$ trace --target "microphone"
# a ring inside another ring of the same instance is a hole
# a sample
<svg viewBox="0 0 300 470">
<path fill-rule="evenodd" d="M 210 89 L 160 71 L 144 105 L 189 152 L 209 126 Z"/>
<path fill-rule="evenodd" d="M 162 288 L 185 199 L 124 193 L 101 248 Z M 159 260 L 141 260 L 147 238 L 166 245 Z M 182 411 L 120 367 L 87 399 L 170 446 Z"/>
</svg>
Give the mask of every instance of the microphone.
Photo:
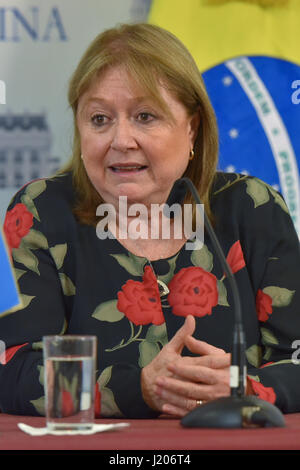
<svg viewBox="0 0 300 470">
<path fill-rule="evenodd" d="M 255 396 L 245 396 L 246 376 L 246 345 L 243 322 L 241 312 L 241 306 L 239 293 L 236 281 L 217 238 L 216 234 L 205 211 L 197 190 L 191 180 L 187 176 L 175 181 L 166 203 L 167 207 L 175 203 L 183 203 L 187 191 L 189 189 L 196 203 L 197 210 L 202 210 L 204 222 L 204 226 L 209 235 L 221 264 L 225 272 L 233 294 L 234 318 L 234 327 L 232 345 L 230 373 L 230 396 L 217 399 L 198 406 L 182 418 L 181 423 L 182 427 L 221 428 L 273 427 L 285 427 L 285 422 L 283 416 L 280 410 L 269 402 L 262 400 Z M 165 215 L 169 215 L 169 211 L 165 211 Z"/>
</svg>

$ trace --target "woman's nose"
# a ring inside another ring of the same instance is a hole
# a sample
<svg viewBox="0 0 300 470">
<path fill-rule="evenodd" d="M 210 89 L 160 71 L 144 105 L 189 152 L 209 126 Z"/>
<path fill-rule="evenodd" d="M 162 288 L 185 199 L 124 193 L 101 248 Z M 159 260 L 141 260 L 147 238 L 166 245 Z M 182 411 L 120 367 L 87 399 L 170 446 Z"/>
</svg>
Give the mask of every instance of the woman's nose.
<svg viewBox="0 0 300 470">
<path fill-rule="evenodd" d="M 137 144 L 134 133 L 133 125 L 126 119 L 121 119 L 116 122 L 114 126 L 111 147 L 113 149 L 125 152 L 130 149 L 134 149 L 137 148 Z"/>
</svg>

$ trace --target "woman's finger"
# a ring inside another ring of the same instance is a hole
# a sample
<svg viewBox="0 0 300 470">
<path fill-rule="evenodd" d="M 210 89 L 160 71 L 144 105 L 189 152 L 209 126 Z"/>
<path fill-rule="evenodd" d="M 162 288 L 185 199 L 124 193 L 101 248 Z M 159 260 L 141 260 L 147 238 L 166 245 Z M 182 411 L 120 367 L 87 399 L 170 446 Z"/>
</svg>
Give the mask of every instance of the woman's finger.
<svg viewBox="0 0 300 470">
<path fill-rule="evenodd" d="M 177 332 L 168 344 L 167 343 L 152 361 L 142 369 L 141 378 L 141 388 L 144 401 L 152 408 L 156 410 L 161 410 L 161 401 L 157 399 L 157 395 L 154 393 L 153 386 L 155 378 L 160 375 L 163 376 L 167 376 L 172 374 L 167 368 L 168 364 L 176 361 L 180 356 L 180 354 L 185 344 L 185 338 L 190 335 L 193 334 L 195 326 L 195 319 L 191 316 L 187 316 L 183 325 Z"/>
<path fill-rule="evenodd" d="M 201 355 L 220 354 L 225 353 L 225 351 L 210 344 L 203 341 L 197 339 L 190 335 L 185 338 L 185 345 L 190 351 L 191 352 L 195 354 Z"/>
<path fill-rule="evenodd" d="M 157 395 L 164 401 L 169 402 L 178 406 L 182 405 L 181 400 L 209 400 L 229 394 L 230 391 L 229 370 L 218 373 L 218 377 L 216 377 L 209 383 L 200 383 L 192 381 L 187 381 L 169 377 L 158 377 L 155 382 Z"/>
<path fill-rule="evenodd" d="M 185 413 L 186 413 L 191 410 L 197 406 L 197 399 L 195 398 L 190 398 L 186 396 L 179 395 L 173 391 L 171 391 L 158 387 L 156 392 L 160 398 L 164 403 L 162 409 L 163 411 L 166 404 L 176 407 L 177 410 L 181 410 Z"/>
<path fill-rule="evenodd" d="M 187 413 L 188 412 L 187 410 L 180 407 L 175 406 L 168 403 L 167 403 L 163 405 L 162 408 L 163 413 L 170 415 L 173 417 L 180 418 L 184 417 Z"/>
<path fill-rule="evenodd" d="M 198 383 L 213 384 L 217 382 L 220 376 L 220 370 L 228 369 L 228 378 L 229 376 L 229 368 L 227 366 L 218 368 L 219 374 L 215 372 L 216 370 L 209 367 L 191 365 L 179 366 L 175 365 L 177 364 L 173 364 L 168 367 L 170 371 L 175 376 L 187 381 Z"/>
<path fill-rule="evenodd" d="M 185 376 L 185 369 L 190 366 L 191 367 L 199 368 L 203 367 L 213 369 L 220 369 L 225 368 L 230 366 L 231 362 L 231 357 L 230 353 L 227 353 L 219 355 L 213 355 L 198 357 L 191 357 L 187 356 L 183 357 L 179 357 L 176 361 L 173 361 L 167 366 L 169 371 L 173 373 L 181 376 Z"/>
<path fill-rule="evenodd" d="M 207 385 L 205 386 L 202 384 L 194 382 L 186 381 L 174 378 L 158 377 L 155 382 L 157 395 L 164 400 L 168 401 L 173 404 L 177 404 L 179 407 L 181 403 L 182 405 L 181 399 L 189 400 L 188 399 L 194 400 L 200 398 L 198 397 L 204 398 L 202 393 L 207 393 Z M 205 398 L 208 399 L 207 395 Z M 174 400 L 171 399 L 174 398 Z"/>
<path fill-rule="evenodd" d="M 185 320 L 184 324 L 183 325 L 176 333 L 166 346 L 167 348 L 175 353 L 180 354 L 185 346 L 186 338 L 190 336 L 194 333 L 195 327 L 195 320 L 193 316 L 189 315 L 188 315 Z"/>
</svg>

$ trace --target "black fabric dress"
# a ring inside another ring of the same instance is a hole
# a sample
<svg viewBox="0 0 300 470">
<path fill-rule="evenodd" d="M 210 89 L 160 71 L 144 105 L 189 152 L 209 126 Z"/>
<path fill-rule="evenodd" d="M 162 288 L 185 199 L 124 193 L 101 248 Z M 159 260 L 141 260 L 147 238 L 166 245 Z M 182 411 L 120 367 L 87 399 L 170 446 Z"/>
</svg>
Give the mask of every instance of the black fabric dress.
<svg viewBox="0 0 300 470">
<path fill-rule="evenodd" d="M 44 415 L 42 336 L 54 334 L 92 334 L 98 337 L 96 400 L 96 416 L 136 418 L 154 417 L 158 415 L 143 402 L 140 385 L 140 370 L 148 364 L 182 325 L 186 315 L 193 314 L 196 320 L 195 337 L 230 352 L 231 348 L 234 316 L 230 287 L 207 234 L 201 250 L 186 250 L 184 246 L 174 257 L 151 262 L 156 275 L 168 285 L 170 293 L 160 299 L 154 274 L 146 258 L 136 256 L 129 252 L 115 239 L 99 240 L 94 227 L 78 223 L 72 212 L 74 197 L 71 174 L 35 181 L 20 189 L 9 206 L 4 226 L 24 304 L 24 309 L 0 317 L 0 337 L 7 349 L 0 361 L 0 408 L 2 412 L 14 414 Z M 298 364 L 297 342 L 300 338 L 300 264 L 299 241 L 284 201 L 274 189 L 256 178 L 237 174 L 218 173 L 212 195 L 212 205 L 217 235 L 237 282 L 241 297 L 242 313 L 246 331 L 248 376 L 257 395 L 275 404 L 285 413 L 300 411 L 300 368 Z"/>
</svg>

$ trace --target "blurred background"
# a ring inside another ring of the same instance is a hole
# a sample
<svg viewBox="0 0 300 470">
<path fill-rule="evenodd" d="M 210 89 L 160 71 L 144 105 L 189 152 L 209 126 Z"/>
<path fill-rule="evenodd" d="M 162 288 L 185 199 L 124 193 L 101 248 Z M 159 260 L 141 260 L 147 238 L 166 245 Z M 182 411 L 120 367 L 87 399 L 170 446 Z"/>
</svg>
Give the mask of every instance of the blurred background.
<svg viewBox="0 0 300 470">
<path fill-rule="evenodd" d="M 224 171 L 237 172 L 257 176 L 282 193 L 288 206 L 297 231 L 300 236 L 300 200 L 299 177 L 300 142 L 300 47 L 298 37 L 300 29 L 300 0 L 185 0 L 58 0 L 0 0 L 0 80 L 5 83 L 5 104 L 3 98 L 3 86 L 0 81 L 0 223 L 4 221 L 6 207 L 16 191 L 31 180 L 53 174 L 70 156 L 72 140 L 72 116 L 67 103 L 68 81 L 83 52 L 98 33 L 118 23 L 148 21 L 166 28 L 180 38 L 192 53 L 202 74 L 217 116 L 220 135 L 219 168 Z"/>
</svg>

